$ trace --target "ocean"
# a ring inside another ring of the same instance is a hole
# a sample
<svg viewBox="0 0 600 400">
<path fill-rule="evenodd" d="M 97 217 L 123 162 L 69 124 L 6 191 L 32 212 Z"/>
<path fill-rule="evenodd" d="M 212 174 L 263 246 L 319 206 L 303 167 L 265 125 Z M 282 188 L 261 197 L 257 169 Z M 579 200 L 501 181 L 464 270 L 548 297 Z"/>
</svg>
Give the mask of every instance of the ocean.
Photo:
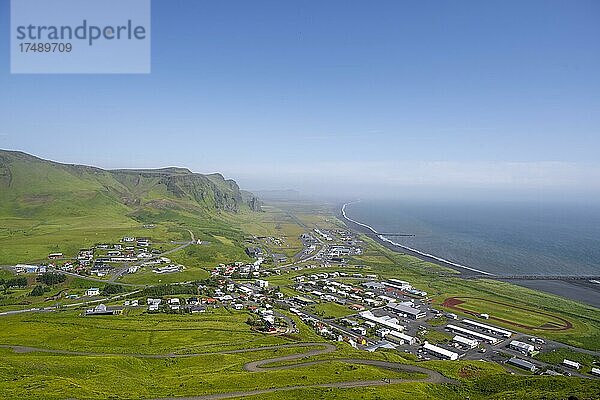
<svg viewBox="0 0 600 400">
<path fill-rule="evenodd" d="M 600 207 L 533 203 L 451 202 L 422 202 L 370 200 L 347 204 L 345 214 L 353 220 L 368 225 L 380 233 L 402 233 L 415 235 L 414 237 L 386 236 L 388 240 L 421 252 L 486 273 L 498 275 L 600 275 Z"/>
</svg>

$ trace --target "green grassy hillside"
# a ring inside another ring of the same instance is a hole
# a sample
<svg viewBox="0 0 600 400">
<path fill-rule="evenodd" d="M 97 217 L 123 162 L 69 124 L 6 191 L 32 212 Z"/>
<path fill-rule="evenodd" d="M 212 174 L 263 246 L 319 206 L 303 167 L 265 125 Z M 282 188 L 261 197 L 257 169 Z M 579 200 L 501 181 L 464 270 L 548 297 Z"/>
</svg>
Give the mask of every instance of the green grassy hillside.
<svg viewBox="0 0 600 400">
<path fill-rule="evenodd" d="M 93 167 L 62 164 L 45 160 L 20 152 L 0 150 L 0 265 L 39 259 L 60 246 L 60 251 L 68 252 L 89 243 L 114 240 L 123 235 L 157 236 L 163 239 L 181 239 L 181 229 L 174 229 L 174 225 L 188 228 L 212 226 L 225 229 L 230 228 L 220 215 L 257 210 L 260 203 L 252 196 L 241 192 L 237 184 L 218 174 L 205 175 L 197 174 L 181 168 L 168 168 L 152 170 L 105 170 Z M 144 223 L 156 224 L 157 228 L 150 232 L 141 228 Z"/>
</svg>

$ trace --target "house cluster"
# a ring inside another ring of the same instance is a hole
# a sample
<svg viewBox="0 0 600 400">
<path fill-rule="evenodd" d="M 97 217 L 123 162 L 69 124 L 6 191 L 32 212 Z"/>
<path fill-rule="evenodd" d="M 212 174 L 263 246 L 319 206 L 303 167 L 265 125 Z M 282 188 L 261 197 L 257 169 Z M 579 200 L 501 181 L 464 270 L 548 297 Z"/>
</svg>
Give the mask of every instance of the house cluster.
<svg viewBox="0 0 600 400">
<path fill-rule="evenodd" d="M 349 256 L 358 255 L 362 254 L 362 250 L 360 247 L 356 247 L 344 245 L 334 245 L 326 247 L 325 258 L 333 260 L 341 260 L 342 257 Z"/>
<path fill-rule="evenodd" d="M 94 254 L 94 250 L 92 249 L 81 249 L 78 254 L 77 257 L 77 261 L 81 267 L 86 267 L 91 265 L 93 261 Z"/>
<path fill-rule="evenodd" d="M 43 273 L 47 272 L 47 266 L 43 265 L 36 265 L 22 264 L 18 264 L 14 266 L 14 271 L 17 273 Z"/>
<path fill-rule="evenodd" d="M 312 235 L 309 233 L 304 233 L 300 235 L 300 239 L 305 247 L 311 246 L 312 244 L 313 248 L 317 243 L 318 245 L 318 240 Z"/>
<path fill-rule="evenodd" d="M 383 304 L 382 300 L 377 298 L 374 293 L 366 290 L 360 287 L 336 281 L 337 278 L 343 278 L 351 276 L 351 274 L 335 271 L 335 272 L 306 275 L 300 275 L 295 278 L 295 283 L 294 287 L 297 291 L 305 293 L 319 300 L 333 302 L 343 305 L 347 305 L 356 309 L 364 309 L 365 306 L 375 306 Z M 362 277 L 362 274 L 352 274 L 356 277 Z M 376 278 L 376 275 L 368 275 L 372 278 Z"/>
<path fill-rule="evenodd" d="M 333 241 L 333 238 L 328 232 L 320 230 L 321 229 L 315 228 L 314 227 L 314 232 L 319 236 L 326 241 Z"/>
<path fill-rule="evenodd" d="M 314 329 L 316 333 L 330 340 L 345 341 L 349 343 L 356 348 L 358 344 L 365 345 L 367 344 L 366 339 L 360 338 L 358 334 L 354 334 L 342 329 L 337 325 L 332 324 L 309 315 L 299 309 L 293 307 L 288 310 L 296 315 L 305 323 Z"/>
<path fill-rule="evenodd" d="M 272 259 L 273 263 L 277 264 L 287 262 L 288 258 L 285 254 L 270 251 L 269 248 L 278 248 L 289 247 L 289 244 L 286 243 L 285 238 L 268 236 L 267 238 L 262 236 L 258 237 L 254 236 L 250 242 L 253 244 L 245 248 L 245 253 L 251 258 L 256 259 L 262 263 L 266 259 Z M 266 250 L 260 246 L 261 243 L 266 246 Z"/>
<path fill-rule="evenodd" d="M 212 303 L 204 299 L 200 299 L 197 297 L 182 298 L 174 297 L 163 300 L 162 298 L 147 298 L 146 302 L 149 312 L 188 312 L 193 314 L 198 313 L 202 313 L 206 311 L 206 305 Z"/>
<path fill-rule="evenodd" d="M 274 288 L 269 286 L 269 281 L 258 279 L 253 282 L 249 282 L 237 284 L 232 288 L 234 292 L 233 296 L 248 303 L 269 305 L 270 302 L 277 300 L 282 300 L 284 297 L 283 293 L 279 292 Z M 230 284 L 230 289 L 232 284 Z"/>
<path fill-rule="evenodd" d="M 245 251 L 248 256 L 252 258 L 257 258 L 257 259 L 264 256 L 264 254 L 263 250 L 259 247 L 246 247 Z"/>
<path fill-rule="evenodd" d="M 115 244 L 100 244 L 95 246 L 96 263 L 112 263 L 135 262 L 147 259 L 151 259 L 161 252 L 156 249 L 151 249 L 149 239 L 143 238 L 144 239 L 139 239 L 135 242 L 127 242 Z"/>
<path fill-rule="evenodd" d="M 283 293 L 279 292 L 274 288 L 269 286 L 269 281 L 258 279 L 250 282 L 238 283 L 228 279 L 222 278 L 209 285 L 198 285 L 199 292 L 205 294 L 202 296 L 196 296 L 185 298 L 147 298 L 148 311 L 155 312 L 161 311 L 168 312 L 203 312 L 209 306 L 214 308 L 223 306 L 236 310 L 264 308 L 272 308 L 271 303 L 276 300 L 285 298 Z"/>
<path fill-rule="evenodd" d="M 259 258 L 255 262 L 251 263 L 236 262 L 231 264 L 220 264 L 211 271 L 212 276 L 219 277 L 223 277 L 239 279 L 247 279 L 258 278 L 262 276 L 268 276 L 274 273 L 279 275 L 280 270 L 275 269 L 267 270 L 260 268 L 265 259 Z"/>
<path fill-rule="evenodd" d="M 286 245 L 285 239 L 281 237 L 272 237 L 270 236 L 265 239 L 268 245 L 269 244 L 278 247 L 282 247 Z"/>
<path fill-rule="evenodd" d="M 342 243 L 353 246 L 357 246 L 363 243 L 354 233 L 348 230 L 340 229 L 335 229 L 331 231 L 331 232 L 338 236 L 339 239 Z"/>
<path fill-rule="evenodd" d="M 91 248 L 81 249 L 74 258 L 68 258 L 62 253 L 58 252 L 49 254 L 48 259 L 54 261 L 45 265 L 35 266 L 35 269 L 30 266 L 25 266 L 17 265 L 14 269 L 18 272 L 25 272 L 29 273 L 34 272 L 43 273 L 47 267 L 55 268 L 67 272 L 73 272 L 84 275 L 91 274 L 99 277 L 103 277 L 111 273 L 114 268 L 114 264 L 127 263 L 139 263 L 140 261 L 153 259 L 161 252 L 156 249 L 151 249 L 151 242 L 149 238 L 143 238 L 123 237 L 119 243 L 113 244 L 101 243 L 96 245 Z M 57 261 L 61 261 L 59 265 Z"/>
<path fill-rule="evenodd" d="M 275 313 L 271 305 L 267 304 L 263 307 L 250 306 L 247 308 L 259 317 L 253 324 L 255 329 L 269 334 L 284 333 L 297 333 L 297 328 L 292 320 L 289 325 L 279 316 Z"/>
</svg>

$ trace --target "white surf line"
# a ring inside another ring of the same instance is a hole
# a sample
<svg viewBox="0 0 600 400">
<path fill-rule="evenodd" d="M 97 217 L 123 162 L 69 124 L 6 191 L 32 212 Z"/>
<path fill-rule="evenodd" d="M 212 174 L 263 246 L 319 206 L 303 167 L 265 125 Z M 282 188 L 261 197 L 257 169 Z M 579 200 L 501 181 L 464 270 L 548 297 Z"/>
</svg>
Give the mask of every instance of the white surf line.
<svg viewBox="0 0 600 400">
<path fill-rule="evenodd" d="M 351 204 L 355 204 L 361 201 L 356 201 L 343 204 L 341 210 L 342 216 L 347 220 L 372 231 L 381 240 L 401 248 L 418 254 L 423 256 L 428 257 L 447 264 L 460 268 L 465 269 L 479 273 L 485 275 L 491 276 L 495 276 L 494 274 L 474 268 L 470 267 L 457 263 L 451 261 L 428 253 L 424 252 L 418 250 L 398 243 L 393 241 L 382 235 L 369 225 L 362 223 L 351 218 L 347 216 L 346 211 L 346 207 Z"/>
</svg>

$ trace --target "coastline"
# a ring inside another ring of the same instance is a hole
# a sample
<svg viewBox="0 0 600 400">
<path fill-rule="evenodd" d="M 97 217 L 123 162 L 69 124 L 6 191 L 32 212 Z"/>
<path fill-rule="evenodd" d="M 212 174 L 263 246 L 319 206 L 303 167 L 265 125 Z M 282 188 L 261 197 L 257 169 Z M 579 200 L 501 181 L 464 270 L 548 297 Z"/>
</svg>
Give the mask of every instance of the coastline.
<svg viewBox="0 0 600 400">
<path fill-rule="evenodd" d="M 396 242 L 380 234 L 372 227 L 359 221 L 353 219 L 346 214 L 346 207 L 357 202 L 349 202 L 342 205 L 340 212 L 343 219 L 348 222 L 354 225 L 357 229 L 363 233 L 373 234 L 376 241 L 388 248 L 392 250 L 413 256 L 425 261 L 430 262 L 457 270 L 461 276 L 485 275 L 491 278 L 496 275 L 491 273 L 447 260 L 441 257 L 414 249 Z"/>
<path fill-rule="evenodd" d="M 550 280 L 506 280 L 499 276 L 483 271 L 456 263 L 397 243 L 381 235 L 372 227 L 364 223 L 353 219 L 346 214 L 346 206 L 357 202 L 349 202 L 342 205 L 339 214 L 347 225 L 351 228 L 361 233 L 365 233 L 371 235 L 380 244 L 393 251 L 413 256 L 423 261 L 429 262 L 453 269 L 458 272 L 457 277 L 468 279 L 485 275 L 483 278 L 506 282 L 542 292 L 557 295 L 575 301 L 600 308 L 600 284 L 596 284 L 586 281 L 567 281 L 558 279 Z"/>
</svg>

